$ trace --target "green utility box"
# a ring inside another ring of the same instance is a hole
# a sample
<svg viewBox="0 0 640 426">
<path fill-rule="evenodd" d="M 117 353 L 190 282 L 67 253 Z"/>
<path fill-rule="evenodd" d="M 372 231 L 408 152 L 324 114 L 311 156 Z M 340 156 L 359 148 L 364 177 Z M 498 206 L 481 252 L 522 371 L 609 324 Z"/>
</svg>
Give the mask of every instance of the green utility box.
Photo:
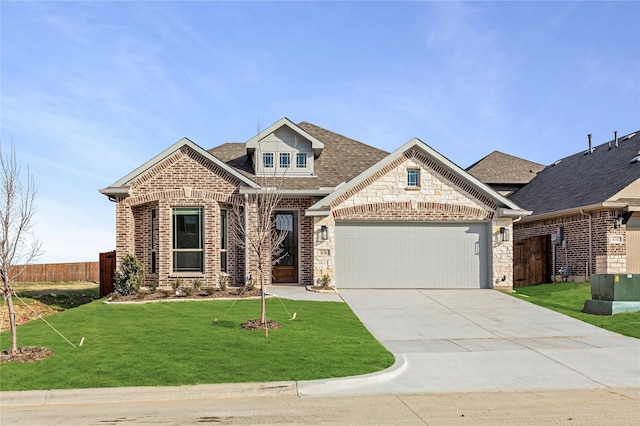
<svg viewBox="0 0 640 426">
<path fill-rule="evenodd" d="M 583 312 L 598 315 L 611 315 L 624 312 L 636 312 L 640 311 L 640 274 L 593 274 L 591 277 L 591 300 L 585 300 Z"/>
<path fill-rule="evenodd" d="M 618 301 L 640 301 L 640 274 L 592 274 L 591 279 L 591 294 L 593 300 Z"/>
</svg>

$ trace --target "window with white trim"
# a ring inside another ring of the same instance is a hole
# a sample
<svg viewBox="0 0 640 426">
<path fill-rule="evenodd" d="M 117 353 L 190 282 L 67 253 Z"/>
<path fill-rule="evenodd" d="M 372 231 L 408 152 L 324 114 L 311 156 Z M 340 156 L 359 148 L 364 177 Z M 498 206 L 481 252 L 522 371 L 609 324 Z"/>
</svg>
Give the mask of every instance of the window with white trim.
<svg viewBox="0 0 640 426">
<path fill-rule="evenodd" d="M 269 152 L 270 153 L 263 153 L 263 167 L 266 168 L 273 168 L 274 166 L 274 154 Z"/>
<path fill-rule="evenodd" d="M 420 186 L 420 173 L 419 169 L 408 169 L 407 172 L 407 186 L 409 187 L 416 188 Z"/>
<path fill-rule="evenodd" d="M 307 168 L 307 154 L 303 152 L 298 152 L 296 155 L 296 168 Z"/>
<path fill-rule="evenodd" d="M 289 153 L 280 153 L 279 158 L 279 164 L 280 168 L 289 168 L 290 166 L 291 158 L 291 154 Z"/>
<path fill-rule="evenodd" d="M 173 272 L 204 272 L 203 227 L 203 208 L 174 208 L 172 220 L 173 224 L 172 247 Z"/>
</svg>

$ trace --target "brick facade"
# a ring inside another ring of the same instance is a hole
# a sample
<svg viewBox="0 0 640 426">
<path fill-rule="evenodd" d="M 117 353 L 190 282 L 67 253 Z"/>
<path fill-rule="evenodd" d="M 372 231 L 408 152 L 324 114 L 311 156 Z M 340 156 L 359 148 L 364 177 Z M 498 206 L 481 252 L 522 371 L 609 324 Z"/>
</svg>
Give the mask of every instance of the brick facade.
<svg viewBox="0 0 640 426">
<path fill-rule="evenodd" d="M 622 213 L 614 210 L 601 209 L 595 211 L 580 213 L 539 220 L 528 221 L 514 224 L 514 240 L 524 239 L 533 236 L 555 234 L 558 227 L 563 227 L 566 247 L 562 245 L 556 246 L 555 279 L 562 280 L 560 268 L 568 266 L 569 272 L 568 280 L 575 281 L 583 281 L 590 278 L 591 273 L 621 273 L 626 272 L 626 227 L 623 225 L 618 228 L 615 227 L 615 218 Z M 589 235 L 591 221 L 591 240 Z"/>
<path fill-rule="evenodd" d="M 237 194 L 239 181 L 186 146 L 167 158 L 162 162 L 144 173 L 131 183 L 128 197 L 117 198 L 116 217 L 117 244 L 116 249 L 118 263 L 127 253 L 134 254 L 142 262 L 145 269 L 145 285 L 157 280 L 160 287 L 169 287 L 173 281 L 179 278 L 188 286 L 196 279 L 202 280 L 205 286 L 217 286 L 221 272 L 220 249 L 220 212 L 222 208 L 230 212 L 233 206 L 244 203 L 244 199 Z M 177 207 L 203 208 L 204 250 L 204 273 L 174 273 L 172 267 L 172 210 Z M 227 270 L 232 277 L 230 282 L 244 282 L 244 253 L 237 250 L 230 244 L 228 250 Z M 156 272 L 152 272 L 152 252 L 155 252 Z"/>
<path fill-rule="evenodd" d="M 250 224 L 257 219 L 257 206 L 253 198 L 238 194 L 241 182 L 237 176 L 230 173 L 186 145 L 130 181 L 128 195 L 116 197 L 117 262 L 126 254 L 131 253 L 141 260 L 146 272 L 145 281 L 147 285 L 156 281 L 160 287 L 168 287 L 179 278 L 188 286 L 198 279 L 206 286 L 218 286 L 221 270 L 220 211 L 227 210 L 229 239 L 227 254 L 227 271 L 230 285 L 243 285 L 250 276 L 257 285 L 259 277 L 256 255 L 234 243 L 231 215 L 235 212 L 246 215 Z M 511 289 L 513 281 L 512 265 L 513 245 L 509 237 L 505 242 L 499 235 L 500 227 L 512 230 L 512 219 L 498 218 L 496 202 L 470 183 L 416 149 L 411 149 L 332 201 L 329 216 L 305 216 L 306 211 L 319 199 L 306 196 L 287 196 L 281 199 L 277 210 L 297 212 L 298 222 L 298 285 L 312 285 L 321 275 L 335 275 L 335 221 L 406 221 L 468 223 L 485 223 L 491 231 L 490 279 L 494 289 Z M 202 208 L 204 240 L 203 249 L 204 268 L 202 273 L 173 273 L 172 246 L 173 210 L 179 207 Z M 407 169 L 419 169 L 419 187 L 407 187 Z M 327 240 L 320 237 L 323 225 L 328 229 Z"/>
</svg>

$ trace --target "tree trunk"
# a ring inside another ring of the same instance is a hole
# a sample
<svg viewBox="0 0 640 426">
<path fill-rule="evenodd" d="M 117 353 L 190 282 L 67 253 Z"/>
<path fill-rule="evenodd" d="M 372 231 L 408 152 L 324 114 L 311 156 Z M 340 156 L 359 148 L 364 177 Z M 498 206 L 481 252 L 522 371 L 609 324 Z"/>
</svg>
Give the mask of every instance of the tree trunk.
<svg viewBox="0 0 640 426">
<path fill-rule="evenodd" d="M 7 305 L 9 313 L 9 318 L 11 334 L 11 343 L 10 354 L 17 354 L 17 338 L 16 319 L 16 315 L 14 309 L 12 298 L 12 294 L 11 289 L 8 283 L 4 282 L 4 289 L 5 297 L 7 301 Z"/>
<path fill-rule="evenodd" d="M 265 295 L 264 276 L 263 271 L 260 271 L 261 289 L 261 311 L 260 324 L 267 326 L 266 325 L 266 299 Z"/>
</svg>

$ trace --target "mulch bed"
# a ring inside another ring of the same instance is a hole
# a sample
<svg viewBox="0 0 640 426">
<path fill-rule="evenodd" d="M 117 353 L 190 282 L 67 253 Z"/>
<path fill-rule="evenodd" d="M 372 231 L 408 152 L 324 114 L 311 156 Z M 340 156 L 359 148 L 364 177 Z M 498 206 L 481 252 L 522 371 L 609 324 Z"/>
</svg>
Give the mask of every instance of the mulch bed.
<svg viewBox="0 0 640 426">
<path fill-rule="evenodd" d="M 16 354 L 10 354 L 9 351 L 2 351 L 0 354 L 0 363 L 11 362 L 33 362 L 41 360 L 53 355 L 54 355 L 54 352 L 46 348 L 40 347 L 19 347 Z"/>
<path fill-rule="evenodd" d="M 142 291 L 135 295 L 130 295 L 124 296 L 114 293 L 108 299 L 108 303 L 131 302 L 146 302 L 157 301 L 180 300 L 209 300 L 229 298 L 245 298 L 258 297 L 262 294 L 259 288 L 255 288 L 251 290 L 247 290 L 243 288 L 228 288 L 223 291 L 216 289 L 212 292 L 202 291 L 204 290 L 188 292 L 182 289 L 177 295 L 174 290 L 166 289 L 160 289 L 153 292 Z"/>
<path fill-rule="evenodd" d="M 255 319 L 246 321 L 241 325 L 243 329 L 252 330 L 264 330 L 265 328 L 272 329 L 276 329 L 280 328 L 280 324 L 278 322 L 271 320 L 266 320 L 266 324 L 261 324 L 261 319 Z"/>
</svg>

